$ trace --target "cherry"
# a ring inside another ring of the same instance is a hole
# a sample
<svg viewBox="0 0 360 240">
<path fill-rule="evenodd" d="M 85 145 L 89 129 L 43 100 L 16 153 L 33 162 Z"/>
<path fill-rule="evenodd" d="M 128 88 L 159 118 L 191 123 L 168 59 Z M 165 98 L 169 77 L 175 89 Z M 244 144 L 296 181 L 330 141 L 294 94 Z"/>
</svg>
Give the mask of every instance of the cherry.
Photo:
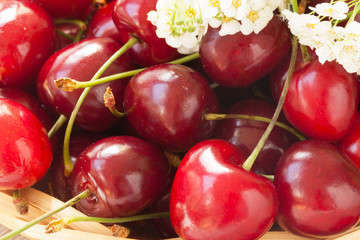
<svg viewBox="0 0 360 240">
<path fill-rule="evenodd" d="M 360 113 L 357 113 L 355 120 L 351 128 L 348 132 L 343 138 L 338 141 L 338 145 L 360 169 L 360 117 Z"/>
<path fill-rule="evenodd" d="M 39 6 L 31 1 L 11 0 L 3 1 L 0 1 L 0 17 L 1 21 L 0 26 L 0 86 L 23 87 L 35 84 L 37 75 L 42 65 L 46 60 L 56 49 L 56 43 L 55 28 L 52 20 L 48 14 Z"/>
<path fill-rule="evenodd" d="M 342 153 L 339 149 L 330 143 L 318 140 L 308 140 L 296 143 L 285 152 L 281 158 L 276 170 L 275 177 L 275 183 L 279 198 L 279 209 L 277 221 L 282 228 L 295 234 L 308 237 L 327 238 L 345 231 L 357 225 L 360 217 L 360 174 L 357 168 L 346 155 Z"/>
<path fill-rule="evenodd" d="M 217 113 L 219 109 L 218 103 L 215 95 L 202 75 L 191 69 L 182 65 L 168 64 L 163 64 L 150 67 L 133 77 L 129 82 L 124 93 L 124 108 L 128 120 L 141 136 L 158 145 L 168 150 L 177 151 L 184 151 L 188 149 L 197 142 L 211 137 L 215 126 L 215 121 L 208 121 L 204 119 L 204 113 L 208 112 Z"/>
<path fill-rule="evenodd" d="M 121 43 L 122 43 L 122 40 L 118 30 L 115 25 L 113 19 L 112 14 L 115 3 L 116 2 L 111 2 L 97 11 L 96 11 L 89 22 L 88 27 L 86 33 L 86 37 L 109 37 Z"/>
<path fill-rule="evenodd" d="M 78 99 L 81 94 L 82 90 L 76 90 L 72 92 L 67 92 L 59 89 L 54 85 L 54 80 L 64 77 L 68 77 L 81 81 L 87 81 L 91 79 L 96 72 L 122 45 L 111 39 L 103 37 L 104 38 L 88 38 L 60 50 L 51 56 L 46 62 L 42 68 L 38 77 L 37 88 L 39 97 L 48 108 L 53 110 L 68 117 L 70 116 Z M 122 97 L 123 91 L 127 83 L 127 78 L 119 81 L 115 81 L 92 88 L 89 94 L 76 117 L 75 124 L 86 130 L 99 132 L 108 129 L 114 125 L 119 120 L 103 105 L 103 95 L 107 86 L 109 86 L 117 97 L 118 107 L 121 107 Z M 103 76 L 109 75 L 125 71 L 132 70 L 134 67 L 128 55 L 124 54 L 111 65 L 105 72 Z"/>
<path fill-rule="evenodd" d="M 170 199 L 170 217 L 175 230 L 183 240 L 192 239 L 257 239 L 267 232 L 275 221 L 278 203 L 274 184 L 269 180 L 252 172 L 246 171 L 239 166 L 245 159 L 245 155 L 234 145 L 224 140 L 206 140 L 197 144 L 187 152 L 176 173 L 172 188 Z"/>
<path fill-rule="evenodd" d="M 59 153 L 61 154 L 57 154 L 56 158 L 54 159 L 51 171 L 51 187 L 53 196 L 65 202 L 72 198 L 71 185 L 69 178 L 65 177 L 64 172 L 65 168 L 64 165 L 63 154 Z M 90 133 L 82 130 L 74 131 L 74 132 L 70 141 L 70 158 L 73 164 L 75 163 L 77 158 L 87 147 L 96 142 L 106 137 L 106 134 L 102 133 Z"/>
<path fill-rule="evenodd" d="M 239 147 L 243 151 L 246 156 L 249 156 L 255 147 L 268 125 L 268 123 L 253 120 L 239 119 L 231 119 L 221 120 L 217 126 L 217 130 L 214 135 L 215 138 L 223 139 L 228 141 Z M 260 174 L 273 175 L 278 161 L 285 150 L 299 140 L 295 135 L 279 127 L 275 127 L 272 131 L 269 137 L 262 148 L 252 168 L 253 171 Z M 263 100 L 253 98 L 245 100 L 239 101 L 233 105 L 228 109 L 227 113 L 232 114 L 243 114 L 264 117 L 271 118 L 274 113 L 276 107 L 273 104 Z M 282 114 L 277 121 L 288 124 L 286 119 Z"/>
<path fill-rule="evenodd" d="M 74 196 L 88 188 L 92 190 L 92 196 L 85 199 L 78 203 L 77 207 L 87 215 L 104 217 L 125 216 L 133 215 L 144 209 L 156 200 L 165 188 L 169 182 L 170 167 L 164 154 L 157 147 L 150 143 L 139 138 L 127 136 L 116 136 L 103 139 L 93 144 L 84 151 L 78 158 L 71 173 L 72 191 Z"/>
<path fill-rule="evenodd" d="M 133 47 L 129 51 L 135 63 L 141 66 L 149 66 L 170 61 L 179 57 L 177 50 L 166 44 L 165 40 L 157 37 L 156 32 L 156 28 L 151 22 L 147 20 L 147 15 L 151 10 L 155 10 L 157 0 L 116 0 L 113 12 L 113 21 L 119 32 L 123 41 L 126 42 L 134 35 L 141 39 L 142 42 Z"/>
<path fill-rule="evenodd" d="M 51 145 L 47 136 L 46 131 L 41 123 L 34 114 L 22 105 L 11 100 L 0 98 L 0 134 L 2 137 L 0 143 L 0 190 L 12 190 L 30 187 L 43 177 L 49 168 L 52 161 L 52 154 Z"/>
<path fill-rule="evenodd" d="M 83 18 L 87 16 L 83 16 L 84 9 L 88 8 L 92 2 L 92 0 L 60 0 L 62 1 L 54 0 L 33 0 L 36 2 L 40 5 L 54 18 Z"/>
<path fill-rule="evenodd" d="M 59 50 L 73 43 L 78 34 L 81 29 L 79 25 L 77 24 L 72 23 L 68 22 L 64 22 L 62 23 L 58 23 L 56 24 L 56 28 L 58 32 L 57 36 L 58 40 L 58 50 Z M 63 35 L 65 34 L 66 36 Z"/>
<path fill-rule="evenodd" d="M 244 35 L 240 32 L 233 35 L 219 36 L 220 28 L 215 29 L 210 27 L 200 44 L 200 57 L 204 68 L 206 72 L 213 81 L 225 86 L 232 87 L 246 87 L 270 73 L 285 56 L 290 48 L 290 35 L 289 31 L 284 23 L 281 19 L 274 17 L 264 29 L 258 34 L 253 33 L 249 35 Z"/>
<path fill-rule="evenodd" d="M 301 132 L 310 138 L 324 140 L 335 141 L 341 139 L 349 130 L 355 118 L 358 105 L 358 94 L 357 83 L 352 74 L 346 72 L 342 66 L 334 62 L 326 62 L 322 65 L 318 60 L 314 60 L 293 74 L 283 109 L 285 115 L 289 122 Z"/>
</svg>

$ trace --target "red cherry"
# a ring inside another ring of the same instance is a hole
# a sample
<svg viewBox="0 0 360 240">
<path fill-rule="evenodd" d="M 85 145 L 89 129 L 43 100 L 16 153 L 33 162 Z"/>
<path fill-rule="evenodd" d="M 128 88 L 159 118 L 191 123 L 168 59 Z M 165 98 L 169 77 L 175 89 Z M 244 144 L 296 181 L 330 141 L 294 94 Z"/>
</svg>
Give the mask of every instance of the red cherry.
<svg viewBox="0 0 360 240">
<path fill-rule="evenodd" d="M 61 32 L 75 38 L 80 30 L 80 26 L 78 24 L 70 23 L 59 23 L 55 25 L 57 26 L 56 27 L 59 32 L 58 33 L 57 36 L 58 40 L 58 50 L 59 50 L 73 43 L 75 41 L 71 39 L 65 37 L 60 34 L 59 33 L 60 31 Z"/>
<path fill-rule="evenodd" d="M 0 98 L 0 133 L 1 137 L 0 146 L 0 190 L 12 190 L 30 187 L 43 177 L 49 168 L 52 160 L 52 154 L 51 145 L 47 136 L 46 131 L 40 121 L 26 108 L 22 105 L 8 99 Z"/>
<path fill-rule="evenodd" d="M 264 77 L 274 69 L 286 55 L 290 47 L 290 33 L 283 21 L 275 16 L 264 29 L 258 34 L 253 33 L 249 35 L 244 35 L 240 32 L 233 35 L 219 36 L 220 29 L 209 28 L 200 45 L 200 57 L 205 70 L 211 79 L 221 85 L 231 87 L 247 87 L 252 83 Z"/>
<path fill-rule="evenodd" d="M 275 184 L 278 192 L 279 200 L 279 204 L 278 223 L 282 228 L 295 234 L 308 237 L 327 238 L 345 231 L 357 225 L 360 218 L 360 173 L 356 166 L 337 148 L 328 142 L 316 140 L 307 140 L 295 144 L 284 153 L 278 164 L 275 175 Z"/>
<path fill-rule="evenodd" d="M 110 2 L 109 4 L 95 12 L 90 21 L 86 32 L 86 37 L 109 37 L 121 43 L 122 43 L 121 37 L 119 32 L 114 23 L 112 15 L 113 10 L 115 3 L 116 2 Z"/>
<path fill-rule="evenodd" d="M 149 66 L 174 60 L 180 56 L 176 49 L 169 46 L 164 39 L 158 38 L 156 34 L 156 27 L 151 22 L 147 20 L 147 15 L 151 10 L 155 10 L 157 0 L 116 0 L 113 12 L 113 20 L 121 35 L 123 42 L 127 42 L 130 37 L 134 35 L 140 38 L 142 42 L 135 45 L 129 50 L 134 62 L 141 66 Z"/>
<path fill-rule="evenodd" d="M 46 60 L 56 49 L 56 43 L 55 28 L 52 20 L 48 14 L 39 6 L 31 1 L 11 0 L 2 0 L 0 3 L 0 56 L 0 86 L 23 87 L 35 84 L 37 75 L 42 65 Z"/>
<path fill-rule="evenodd" d="M 338 145 L 360 169 L 360 113 L 357 113 L 356 119 L 355 120 L 351 128 L 345 136 L 339 141 L 338 140 Z"/>
<path fill-rule="evenodd" d="M 233 119 L 221 120 L 213 137 L 226 140 L 236 145 L 244 152 L 246 156 L 249 156 L 255 147 L 268 126 L 268 123 L 253 120 L 239 119 Z M 275 127 L 266 141 L 255 162 L 252 168 L 254 172 L 261 174 L 273 175 L 278 161 L 285 150 L 299 140 L 295 135 L 279 127 Z M 271 119 L 275 111 L 276 106 L 271 103 L 258 99 L 246 99 L 238 102 L 229 108 L 227 113 L 238 114 L 242 114 L 265 117 Z M 282 114 L 277 121 L 288 124 L 286 119 Z"/>
<path fill-rule="evenodd" d="M 89 81 L 97 71 L 115 52 L 121 48 L 121 45 L 112 39 L 103 37 L 104 38 L 91 38 L 85 39 L 60 50 L 51 56 L 46 62 L 42 68 L 38 77 L 37 88 L 40 99 L 48 108 L 53 110 L 70 118 L 70 116 L 83 90 L 79 89 L 72 92 L 68 92 L 57 88 L 54 83 L 54 80 L 64 77 L 68 77 L 80 81 Z M 121 108 L 123 90 L 125 89 L 128 79 L 124 79 L 117 81 L 113 81 L 107 84 L 103 84 L 92 88 L 76 117 L 75 124 L 86 130 L 99 132 L 108 129 L 117 123 L 118 119 L 104 106 L 103 97 L 106 87 L 110 87 L 116 97 L 117 107 Z M 105 72 L 102 76 L 106 76 L 117 73 L 132 70 L 134 67 L 128 55 L 124 53 L 120 58 L 115 61 Z"/>
<path fill-rule="evenodd" d="M 204 112 L 218 113 L 219 108 L 218 103 L 215 95 L 210 88 L 204 77 L 190 68 L 181 65 L 161 64 L 146 69 L 135 76 L 129 82 L 124 93 L 124 109 L 130 123 L 142 137 L 168 150 L 179 151 L 184 151 L 188 149 L 197 142 L 211 137 L 215 126 L 215 121 L 208 121 L 204 119 Z"/>
<path fill-rule="evenodd" d="M 245 159 L 244 155 L 235 145 L 223 140 L 206 140 L 197 144 L 189 150 L 183 159 L 176 173 L 172 188 L 170 199 L 170 218 L 176 231 L 182 239 L 187 240 L 205 239 L 209 240 L 230 239 L 234 240 L 257 239 L 267 232 L 275 221 L 277 210 L 277 200 L 275 186 L 271 181 L 252 172 L 248 172 L 239 166 Z"/>
<path fill-rule="evenodd" d="M 74 196 L 88 188 L 93 191 L 93 195 L 79 202 L 77 207 L 87 215 L 108 217 L 115 216 L 127 216 L 135 214 L 144 209 L 154 202 L 164 190 L 169 182 L 170 168 L 167 160 L 164 154 L 156 146 L 136 137 L 124 136 L 116 136 L 103 139 L 93 144 L 89 147 L 78 157 L 71 174 L 72 190 Z"/>
<path fill-rule="evenodd" d="M 92 2 L 92 0 L 60 0 L 62 1 L 54 0 L 33 0 L 36 2 L 40 5 L 54 18 L 83 18 L 87 16 L 83 16 L 84 9 L 88 8 Z"/>
<path fill-rule="evenodd" d="M 358 104 L 358 94 L 357 83 L 352 74 L 348 73 L 342 66 L 334 62 L 326 62 L 322 65 L 318 60 L 314 60 L 301 69 L 295 72 L 292 77 L 284 105 L 283 110 L 286 117 L 292 125 L 296 127 L 301 132 L 310 138 L 322 140 L 336 141 L 342 138 L 349 130 L 355 118 Z"/>
</svg>

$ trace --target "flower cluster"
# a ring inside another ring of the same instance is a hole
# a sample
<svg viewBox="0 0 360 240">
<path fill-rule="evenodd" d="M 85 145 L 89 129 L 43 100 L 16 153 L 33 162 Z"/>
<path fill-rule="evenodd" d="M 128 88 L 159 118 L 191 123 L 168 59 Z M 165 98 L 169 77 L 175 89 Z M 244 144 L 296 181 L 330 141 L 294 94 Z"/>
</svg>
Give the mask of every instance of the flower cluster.
<svg viewBox="0 0 360 240">
<path fill-rule="evenodd" d="M 179 53 L 187 54 L 198 51 L 200 41 L 205 34 L 209 26 L 216 28 L 220 27 L 219 35 L 224 36 L 230 34 L 234 34 L 241 31 L 243 34 L 247 35 L 253 32 L 258 33 L 264 28 L 273 17 L 273 13 L 276 8 L 282 8 L 287 1 L 281 0 L 158 0 L 156 7 L 156 11 L 152 11 L 148 13 L 148 20 L 157 27 L 156 33 L 159 38 L 164 38 L 169 45 L 178 49 Z"/>
<path fill-rule="evenodd" d="M 360 74 L 360 23 L 355 21 L 351 18 L 344 27 L 338 25 L 337 23 L 347 18 L 347 13 L 349 12 L 349 8 L 348 4 L 342 1 L 333 1 L 330 3 L 322 3 L 310 8 L 313 12 L 306 14 L 298 14 L 287 10 L 283 10 L 282 13 L 288 21 L 289 28 L 294 35 L 298 37 L 300 44 L 308 46 L 316 51 L 320 62 L 323 63 L 326 61 L 336 61 L 342 65 L 349 73 L 355 73 Z M 356 10 L 355 8 L 354 14 L 356 14 Z"/>
</svg>

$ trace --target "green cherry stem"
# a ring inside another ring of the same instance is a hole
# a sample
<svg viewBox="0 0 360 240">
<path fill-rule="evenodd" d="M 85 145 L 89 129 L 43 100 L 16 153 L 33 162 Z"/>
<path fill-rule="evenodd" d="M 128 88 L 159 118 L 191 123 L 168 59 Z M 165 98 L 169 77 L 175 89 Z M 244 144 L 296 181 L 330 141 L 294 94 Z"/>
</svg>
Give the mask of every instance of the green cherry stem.
<svg viewBox="0 0 360 240">
<path fill-rule="evenodd" d="M 26 215 L 28 214 L 29 206 L 25 198 L 21 197 L 19 191 L 20 190 L 14 190 L 13 193 L 13 203 L 15 207 L 17 212 L 21 215 Z"/>
<path fill-rule="evenodd" d="M 62 78 L 57 80 L 55 80 L 55 84 L 57 87 L 66 91 L 72 91 L 81 88 L 93 87 L 94 86 L 105 83 L 133 76 L 146 69 L 147 68 L 142 68 L 134 70 L 133 70 L 108 76 L 94 80 L 85 82 L 80 82 L 73 79 L 66 78 Z M 170 62 L 167 63 L 171 64 L 182 64 L 198 58 L 199 58 L 199 54 L 197 51 L 196 53 L 180 58 Z"/>
<path fill-rule="evenodd" d="M 152 213 L 132 216 L 128 217 L 116 218 L 106 218 L 94 217 L 84 216 L 68 217 L 55 220 L 51 222 L 47 225 L 45 229 L 46 233 L 53 233 L 58 232 L 65 227 L 65 226 L 74 222 L 89 222 L 110 223 L 114 223 L 114 224 L 131 222 L 145 220 L 160 218 L 168 218 L 169 216 L 169 212 L 159 212 L 157 213 Z"/>
<path fill-rule="evenodd" d="M 73 164 L 70 158 L 69 147 L 70 137 L 73 125 L 77 114 L 81 106 L 92 87 L 86 87 L 83 91 L 78 100 L 72 112 L 68 122 L 64 138 L 63 153 L 64 162 L 65 168 L 65 173 L 64 171 L 65 176 L 69 176 L 73 168 Z M 93 81 L 99 78 L 111 64 L 129 49 L 140 41 L 137 37 L 133 37 L 125 44 L 106 61 L 102 66 L 95 74 L 90 81 Z"/>
<path fill-rule="evenodd" d="M 257 116 L 242 114 L 230 114 L 206 113 L 204 116 L 205 120 L 215 120 L 234 119 L 243 119 L 254 120 L 269 123 L 273 120 L 265 117 Z M 301 140 L 306 140 L 306 138 L 295 129 L 283 123 L 276 121 L 275 120 L 275 125 L 291 133 Z"/>
<path fill-rule="evenodd" d="M 50 130 L 49 129 L 48 136 L 50 140 L 66 122 L 67 120 L 67 119 L 64 115 L 60 115 L 59 117 Z"/>
<path fill-rule="evenodd" d="M 87 189 L 65 203 L 60 207 L 52 210 L 34 219 L 23 226 L 12 231 L 8 233 L 1 237 L 0 236 L 0 240 L 7 240 L 21 233 L 40 222 L 50 217 L 66 208 L 71 206 L 75 204 L 81 200 L 91 195 L 92 194 L 91 190 Z"/>
<path fill-rule="evenodd" d="M 287 74 L 286 80 L 285 80 L 282 92 L 273 116 L 267 128 L 261 138 L 252 152 L 242 166 L 245 170 L 250 171 L 258 155 L 275 125 L 275 123 L 277 120 L 283 106 L 289 86 L 294 70 L 297 54 L 298 45 L 298 41 L 297 37 L 293 36 L 292 41 L 292 49 L 290 63 Z"/>
</svg>

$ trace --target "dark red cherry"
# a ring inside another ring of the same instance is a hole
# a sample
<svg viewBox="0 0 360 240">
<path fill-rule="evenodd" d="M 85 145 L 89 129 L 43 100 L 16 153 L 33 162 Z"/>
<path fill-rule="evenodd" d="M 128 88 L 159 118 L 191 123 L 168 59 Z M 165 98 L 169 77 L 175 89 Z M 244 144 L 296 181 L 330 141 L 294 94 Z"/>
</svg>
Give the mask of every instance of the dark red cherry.
<svg viewBox="0 0 360 240">
<path fill-rule="evenodd" d="M 284 229 L 298 235 L 309 237 L 324 238 L 328 238 L 352 228 L 358 224 L 360 216 L 360 172 L 347 156 L 341 152 L 338 148 L 328 142 L 316 140 L 307 140 L 295 144 L 284 153 L 277 167 L 275 175 L 275 183 L 279 198 L 279 210 L 277 219 L 280 226 Z"/>
<path fill-rule="evenodd" d="M 167 159 L 160 149 L 146 141 L 135 137 L 125 136 L 115 136 L 106 138 L 95 143 L 88 147 L 78 158 L 71 173 L 72 191 L 74 196 L 88 188 L 93 191 L 93 195 L 79 202 L 77 207 L 87 215 L 108 217 L 113 216 L 127 216 L 135 214 L 147 207 L 157 199 L 164 190 L 169 182 L 170 168 Z"/>
<path fill-rule="evenodd" d="M 83 15 L 84 9 L 87 9 L 92 2 L 92 0 L 60 0 L 62 1 L 56 0 L 33 0 L 36 2 L 40 5 L 54 18 L 82 18 L 87 17 Z"/>
<path fill-rule="evenodd" d="M 123 42 L 127 42 L 130 37 L 134 35 L 140 38 L 142 42 L 134 46 L 130 49 L 130 53 L 134 62 L 141 66 L 149 66 L 170 61 L 180 56 L 176 49 L 169 46 L 164 39 L 156 37 L 156 27 L 151 22 L 147 20 L 147 15 L 151 10 L 155 10 L 157 0 L 116 0 L 113 15 L 113 20 L 120 33 Z"/>
<path fill-rule="evenodd" d="M 72 198 L 72 194 L 71 190 L 70 181 L 64 174 L 64 164 L 63 155 L 61 151 L 56 157 L 53 162 L 51 170 L 51 187 L 53 196 L 65 202 Z M 88 147 L 92 144 L 106 137 L 106 134 L 102 133 L 91 133 L 84 131 L 79 131 L 79 130 L 72 133 L 70 141 L 70 147 L 69 149 L 70 159 L 73 164 L 75 163 L 78 156 Z"/>
<path fill-rule="evenodd" d="M 10 190 L 26 188 L 31 186 L 41 179 L 48 170 L 52 161 L 52 154 L 51 145 L 46 133 L 46 131 L 41 123 L 34 114 L 22 105 L 8 99 L 0 98 L 0 134 L 1 138 L 0 143 L 0 190 Z"/>
<path fill-rule="evenodd" d="M 0 3 L 0 66 L 0 86 L 23 87 L 35 84 L 37 75 L 41 67 L 48 57 L 55 51 L 56 47 L 55 27 L 51 18 L 43 9 L 32 1 L 10 0 L 1 0 Z"/>
<path fill-rule="evenodd" d="M 314 139 L 334 141 L 339 140 L 348 132 L 355 118 L 358 105 L 358 88 L 357 83 L 352 74 L 348 73 L 342 66 L 334 62 L 326 62 L 322 65 L 318 60 L 314 60 L 293 74 L 283 108 L 284 113 L 289 122 L 301 132 L 310 138 Z"/>
<path fill-rule="evenodd" d="M 79 32 L 80 31 L 80 27 L 78 24 L 70 23 L 59 23 L 55 25 L 58 33 L 57 35 L 58 41 L 58 50 L 63 48 L 73 43 L 75 41 L 72 39 L 70 39 L 60 34 L 62 33 L 72 37 L 73 38 L 75 38 Z"/>
<path fill-rule="evenodd" d="M 121 46 L 119 43 L 109 38 L 88 38 L 64 48 L 53 55 L 48 59 L 42 68 L 38 77 L 37 88 L 39 97 L 48 108 L 53 110 L 70 118 L 70 116 L 79 97 L 83 90 L 79 89 L 72 92 L 68 92 L 57 88 L 54 83 L 54 80 L 64 77 L 68 77 L 80 81 L 89 81 L 97 71 Z M 99 132 L 108 129 L 114 125 L 119 120 L 104 105 L 103 96 L 107 87 L 110 87 L 116 97 L 117 107 L 121 110 L 123 91 L 127 83 L 128 79 L 124 79 L 100 85 L 92 88 L 81 107 L 76 117 L 75 124 L 86 130 Z M 120 58 L 113 63 L 105 72 L 102 76 L 106 76 L 126 71 L 132 70 L 134 67 L 128 55 L 124 53 Z"/>
<path fill-rule="evenodd" d="M 125 90 L 124 97 L 124 109 L 130 123 L 138 132 L 141 136 L 158 145 L 166 149 L 176 151 L 184 151 L 188 149 L 197 142 L 211 137 L 215 126 L 215 121 L 208 121 L 204 119 L 204 113 L 208 112 L 213 113 L 217 113 L 219 109 L 218 103 L 215 95 L 210 88 L 204 77 L 190 68 L 180 65 L 163 64 L 150 67 L 133 77 L 129 82 Z"/>
<path fill-rule="evenodd" d="M 221 120 L 217 126 L 217 130 L 213 137 L 226 140 L 236 145 L 244 152 L 246 156 L 249 156 L 266 130 L 268 123 L 253 120 L 239 119 L 233 119 Z M 275 126 L 259 154 L 252 168 L 252 171 L 261 174 L 273 175 L 278 161 L 285 150 L 299 140 L 295 135 L 279 127 Z M 276 106 L 273 104 L 263 100 L 257 99 L 249 99 L 240 101 L 230 107 L 226 113 L 235 114 L 241 114 L 265 117 L 271 119 L 275 111 Z M 289 125 L 285 117 L 281 114 L 278 121 L 283 123 Z"/>
<path fill-rule="evenodd" d="M 199 52 L 202 63 L 205 70 L 208 75 L 213 81 L 225 86 L 232 87 L 246 87 L 269 74 L 286 55 L 290 47 L 290 34 L 288 29 L 282 20 L 275 16 L 264 29 L 258 34 L 253 33 L 249 35 L 244 35 L 240 32 L 233 35 L 219 36 L 219 29 L 209 28 L 201 43 Z"/>
<path fill-rule="evenodd" d="M 339 141 L 338 140 L 338 145 L 360 169 L 360 113 L 357 113 L 355 120 L 352 126 L 346 135 Z"/>
<path fill-rule="evenodd" d="M 115 3 L 116 2 L 111 2 L 108 4 L 94 13 L 96 14 L 94 14 L 89 22 L 88 27 L 86 31 L 86 37 L 109 37 L 121 43 L 122 43 L 122 41 L 119 32 L 114 23 L 112 15 L 113 10 Z"/>
<path fill-rule="evenodd" d="M 275 221 L 278 205 L 275 187 L 271 181 L 252 172 L 245 171 L 241 166 L 246 156 L 234 145 L 224 140 L 206 140 L 197 144 L 187 152 L 176 173 L 172 188 L 170 199 L 170 217 L 176 231 L 182 239 L 201 240 L 205 239 L 209 240 L 230 239 L 234 240 L 257 239 L 266 233 Z"/>
</svg>

